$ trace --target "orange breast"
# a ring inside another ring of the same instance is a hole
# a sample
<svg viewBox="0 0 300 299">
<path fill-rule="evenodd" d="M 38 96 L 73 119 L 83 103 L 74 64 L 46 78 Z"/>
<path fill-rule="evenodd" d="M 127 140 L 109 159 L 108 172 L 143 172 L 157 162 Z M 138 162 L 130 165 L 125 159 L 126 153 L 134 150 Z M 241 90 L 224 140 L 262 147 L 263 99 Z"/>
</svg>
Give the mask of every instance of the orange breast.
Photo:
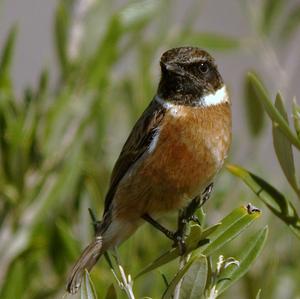
<svg viewBox="0 0 300 299">
<path fill-rule="evenodd" d="M 182 106 L 174 111 L 168 111 L 159 130 L 157 142 L 153 150 L 143 161 L 129 178 L 124 183 L 123 190 L 118 190 L 120 202 L 128 201 L 132 202 L 132 207 L 136 213 L 158 213 L 179 208 L 186 204 L 186 200 L 191 199 L 197 195 L 211 182 L 223 163 L 228 151 L 231 140 L 231 118 L 230 107 L 227 103 L 222 105 L 200 108 Z"/>
<path fill-rule="evenodd" d="M 198 192 L 210 182 L 222 165 L 227 154 L 231 139 L 231 118 L 229 106 L 225 104 L 223 105 L 204 108 L 199 108 L 184 106 L 178 109 L 177 114 L 168 112 L 160 130 L 159 138 L 155 149 L 152 156 L 147 161 L 144 171 L 152 175 L 153 179 L 165 185 L 171 186 L 179 192 L 185 192 L 189 196 L 194 196 L 193 192 Z"/>
</svg>

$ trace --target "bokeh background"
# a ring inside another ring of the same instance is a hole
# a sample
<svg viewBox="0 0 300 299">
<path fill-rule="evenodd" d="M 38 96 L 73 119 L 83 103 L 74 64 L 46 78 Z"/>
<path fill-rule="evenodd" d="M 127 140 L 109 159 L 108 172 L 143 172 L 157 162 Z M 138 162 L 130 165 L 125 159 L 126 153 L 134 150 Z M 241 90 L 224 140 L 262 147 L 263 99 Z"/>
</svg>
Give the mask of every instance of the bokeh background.
<svg viewBox="0 0 300 299">
<path fill-rule="evenodd" d="M 173 46 L 192 45 L 201 47 L 212 53 L 230 90 L 233 106 L 233 143 L 229 160 L 242 165 L 263 177 L 288 196 L 299 207 L 295 196 L 289 187 L 277 161 L 272 144 L 271 123 L 260 107 L 245 96 L 245 75 L 250 69 L 259 74 L 272 97 L 280 89 L 290 112 L 293 96 L 299 96 L 300 56 L 300 33 L 297 28 L 300 18 L 300 4 L 298 0 L 248 1 L 230 0 L 190 1 L 141 1 L 75 0 L 71 1 L 1 0 L 0 5 L 0 50 L 4 50 L 10 32 L 12 48 L 6 65 L 2 65 L 0 104 L 1 169 L 0 176 L 0 298 L 59 298 L 63 297 L 66 275 L 73 261 L 92 236 L 92 228 L 87 210 L 90 206 L 100 217 L 110 172 L 132 125 L 154 95 L 159 78 L 159 58 L 162 52 Z M 261 298 L 300 298 L 299 279 L 300 275 L 299 242 L 289 231 L 287 227 L 270 213 L 245 186 L 224 170 L 218 179 L 213 198 L 205 207 L 208 223 L 215 223 L 234 208 L 249 201 L 263 209 L 263 217 L 257 225 L 269 224 L 270 234 L 263 253 L 249 273 L 237 284 L 224 294 L 221 298 L 254 298 L 258 290 L 262 289 Z M 136 273 L 169 246 L 169 242 L 146 224 L 121 247 L 121 255 L 128 273 Z M 138 298 L 145 296 L 159 298 L 164 289 L 163 279 L 158 271 L 136 282 L 135 289 Z M 92 276 L 101 299 L 104 295 L 113 278 L 105 261 L 100 261 Z M 233 257 L 243 243 L 243 237 L 228 245 L 224 254 Z M 175 263 L 161 269 L 170 277 L 177 265 Z M 168 226 L 174 225 L 174 216 L 166 220 Z M 299 156 L 295 164 L 299 167 Z"/>
</svg>

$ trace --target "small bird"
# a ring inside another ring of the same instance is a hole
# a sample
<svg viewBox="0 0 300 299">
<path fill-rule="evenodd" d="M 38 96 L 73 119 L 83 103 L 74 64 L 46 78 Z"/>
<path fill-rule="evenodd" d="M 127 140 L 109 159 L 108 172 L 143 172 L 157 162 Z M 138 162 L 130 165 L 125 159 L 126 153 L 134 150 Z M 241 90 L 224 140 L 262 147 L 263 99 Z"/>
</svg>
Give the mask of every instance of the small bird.
<svg viewBox="0 0 300 299">
<path fill-rule="evenodd" d="M 146 220 L 158 228 L 165 229 L 155 219 L 165 213 L 178 210 L 188 206 L 192 200 L 203 193 L 212 183 L 216 175 L 221 168 L 228 153 L 231 141 L 231 105 L 227 90 L 213 58 L 205 51 L 196 47 L 181 47 L 171 49 L 162 54 L 160 62 L 161 76 L 157 92 L 153 99 L 134 126 L 127 140 L 113 169 L 109 188 L 105 200 L 103 218 L 97 227 L 95 238 L 85 249 L 74 266 L 69 277 L 66 290 L 72 294 L 78 292 L 85 269 L 91 270 L 103 253 L 112 248 L 116 247 L 134 233 L 141 224 Z"/>
</svg>

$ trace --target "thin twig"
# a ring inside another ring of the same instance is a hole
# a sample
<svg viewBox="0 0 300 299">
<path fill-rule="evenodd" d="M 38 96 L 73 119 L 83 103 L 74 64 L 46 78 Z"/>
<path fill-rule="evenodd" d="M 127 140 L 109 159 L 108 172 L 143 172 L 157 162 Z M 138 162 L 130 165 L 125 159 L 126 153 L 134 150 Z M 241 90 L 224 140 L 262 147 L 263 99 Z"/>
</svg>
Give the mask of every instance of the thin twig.
<svg viewBox="0 0 300 299">
<path fill-rule="evenodd" d="M 119 273 L 119 275 L 121 279 L 120 280 L 114 269 L 111 269 L 112 272 L 114 276 L 117 281 L 119 286 L 126 294 L 129 299 L 135 299 L 135 297 L 133 291 L 133 281 L 130 274 L 128 275 L 127 276 L 124 270 L 124 269 L 121 264 L 120 259 L 118 252 L 118 251 L 115 247 L 114 249 L 114 255 L 113 255 L 118 266 Z"/>
<path fill-rule="evenodd" d="M 179 264 L 179 268 L 178 271 L 182 270 L 183 269 L 185 265 L 188 261 L 190 257 L 190 253 L 189 255 L 185 255 L 181 256 Z M 179 299 L 180 297 L 180 291 L 183 279 L 183 277 L 178 283 L 176 286 L 175 291 L 174 289 L 173 299 Z"/>
</svg>

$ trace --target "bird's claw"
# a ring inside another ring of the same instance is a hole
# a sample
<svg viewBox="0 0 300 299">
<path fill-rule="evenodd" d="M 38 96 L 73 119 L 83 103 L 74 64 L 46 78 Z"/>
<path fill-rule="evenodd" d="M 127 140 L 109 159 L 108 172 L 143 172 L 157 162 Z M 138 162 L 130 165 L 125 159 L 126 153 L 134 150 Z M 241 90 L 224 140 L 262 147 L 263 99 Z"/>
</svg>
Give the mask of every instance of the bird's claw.
<svg viewBox="0 0 300 299">
<path fill-rule="evenodd" d="M 190 216 L 190 218 L 188 220 L 193 222 L 201 226 L 201 223 L 199 219 L 196 215 L 194 215 Z"/>
</svg>

